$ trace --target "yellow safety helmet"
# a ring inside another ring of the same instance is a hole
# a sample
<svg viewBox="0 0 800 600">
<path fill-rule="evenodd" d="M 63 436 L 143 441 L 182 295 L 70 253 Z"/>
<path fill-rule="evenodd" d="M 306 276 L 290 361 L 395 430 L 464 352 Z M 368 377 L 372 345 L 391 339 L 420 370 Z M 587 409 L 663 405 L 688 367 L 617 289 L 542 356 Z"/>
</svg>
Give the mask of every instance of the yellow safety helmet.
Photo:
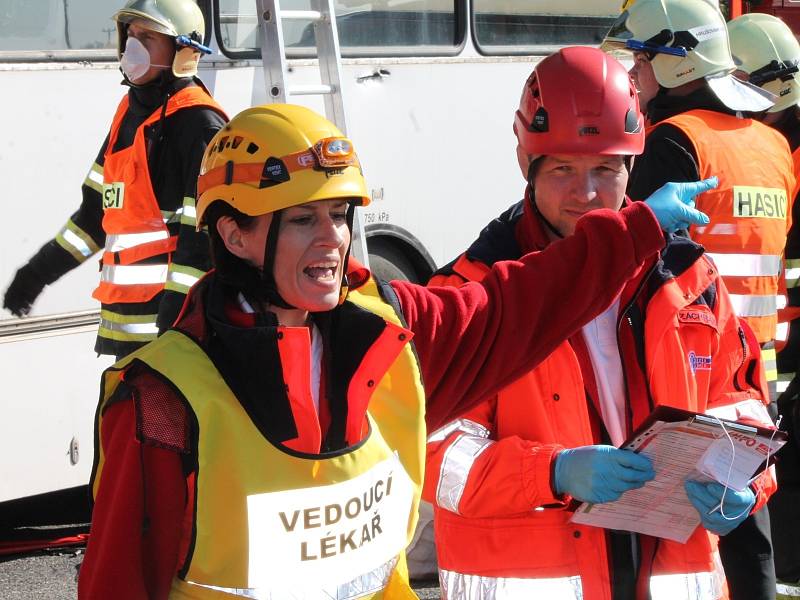
<svg viewBox="0 0 800 600">
<path fill-rule="evenodd" d="M 209 143 L 202 160 L 198 185 L 197 218 L 198 227 L 203 225 L 205 212 L 214 201 L 222 201 L 246 215 L 257 216 L 313 201 L 344 198 L 365 206 L 370 202 L 359 161 L 352 144 L 334 124 L 310 109 L 301 106 L 285 104 L 269 104 L 248 109 L 235 116 Z"/>
<path fill-rule="evenodd" d="M 800 102 L 800 82 L 798 82 L 798 66 L 800 62 L 800 45 L 789 27 L 779 18 L 763 13 L 753 13 L 743 15 L 729 22 L 728 27 L 733 58 L 738 68 L 748 74 L 750 82 L 778 96 L 775 105 L 767 112 L 779 112 L 796 105 Z"/>
<path fill-rule="evenodd" d="M 201 53 L 209 53 L 210 49 L 202 46 L 205 29 L 205 23 L 203 15 L 195 0 L 130 0 L 112 17 L 117 26 L 118 38 L 118 58 L 121 58 L 127 39 L 127 26 L 135 22 L 150 30 L 175 38 L 178 46 L 173 60 L 172 71 L 176 77 L 192 77 L 197 74 L 197 68 Z"/>
<path fill-rule="evenodd" d="M 725 20 L 716 2 L 708 0 L 629 0 L 623 4 L 623 11 L 608 32 L 601 46 L 606 51 L 621 50 L 647 53 L 659 86 L 670 89 L 704 78 L 721 101 L 733 110 L 761 111 L 772 106 L 774 99 L 769 93 L 739 81 L 730 75 L 736 70 L 731 54 Z"/>
</svg>

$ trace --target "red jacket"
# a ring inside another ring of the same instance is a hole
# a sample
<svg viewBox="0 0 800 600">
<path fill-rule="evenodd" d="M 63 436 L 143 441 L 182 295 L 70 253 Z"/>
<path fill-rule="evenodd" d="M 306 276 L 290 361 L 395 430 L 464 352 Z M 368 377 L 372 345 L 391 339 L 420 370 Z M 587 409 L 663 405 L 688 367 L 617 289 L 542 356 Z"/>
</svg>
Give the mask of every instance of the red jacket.
<svg viewBox="0 0 800 600">
<path fill-rule="evenodd" d="M 501 392 L 429 438 L 424 497 L 434 504 L 437 551 L 444 597 L 456 599 L 472 588 L 513 590 L 522 597 L 571 597 L 537 585 L 555 586 L 558 579 L 570 589 L 581 586 L 584 600 L 611 600 L 614 565 L 619 564 L 604 529 L 570 524 L 571 502 L 552 491 L 553 457 L 562 449 L 605 442 L 592 363 L 580 332 L 558 346 L 544 362 Z M 667 247 L 662 260 L 627 283 L 621 294 L 618 339 L 627 389 L 627 433 L 640 424 L 658 403 L 699 411 L 721 405 L 762 401 L 758 345 L 752 336 L 744 351 L 741 328 L 716 270 L 693 241 L 675 238 Z M 549 246 L 548 239 L 526 200 L 487 227 L 469 251 L 431 280 L 434 285 L 480 279 L 491 262 Z M 699 527 L 685 546 L 667 540 L 639 539 L 642 565 L 639 589 L 642 598 L 649 574 L 713 573 L 716 538 Z M 712 370 L 689 369 L 688 353 L 694 351 L 697 356 L 711 356 Z M 759 507 L 775 487 L 771 477 L 762 477 L 756 487 Z M 583 295 L 582 279 L 576 274 L 572 292 L 563 298 L 568 306 Z M 528 579 L 532 586 L 515 588 L 514 579 Z"/>
<path fill-rule="evenodd" d="M 663 236 L 650 210 L 642 204 L 617 213 L 602 210 L 582 220 L 571 239 L 552 246 L 551 250 L 499 265 L 480 283 L 472 283 L 461 288 L 427 288 L 397 281 L 391 284 L 409 329 L 413 332 L 427 398 L 426 423 L 433 430 L 522 375 L 609 304 L 629 278 L 636 275 L 664 244 Z M 90 541 L 79 579 L 80 599 L 113 598 L 117 599 L 166 598 L 173 575 L 188 549 L 179 547 L 183 529 L 191 524 L 195 459 L 191 439 L 191 426 L 181 414 L 181 402 L 167 385 L 146 373 L 125 378 L 129 388 L 110 404 L 103 417 L 103 438 L 98 440 L 105 461 L 96 496 Z M 212 328 L 218 337 L 233 315 L 223 315 L 221 324 L 210 323 L 208 311 L 186 310 L 175 326 L 202 340 Z M 577 272 L 585 279 L 586 295 L 567 306 L 561 301 L 573 286 L 564 272 Z M 288 412 L 292 432 L 277 430 L 269 433 L 280 441 L 309 428 L 297 427 Z M 269 417 L 286 418 L 286 407 L 271 407 Z M 251 371 L 254 377 L 260 377 L 269 365 L 260 364 Z M 357 418 L 331 409 L 332 428 L 338 417 Z M 358 373 L 359 365 L 348 362 L 345 355 L 343 365 Z M 240 350 L 254 359 L 248 346 Z M 366 407 L 361 406 L 358 418 L 363 419 Z M 191 307 L 196 287 L 186 302 Z M 342 341 L 358 338 L 358 331 Z M 358 272 L 351 283 L 357 286 Z M 225 357 L 215 355 L 215 363 Z"/>
</svg>

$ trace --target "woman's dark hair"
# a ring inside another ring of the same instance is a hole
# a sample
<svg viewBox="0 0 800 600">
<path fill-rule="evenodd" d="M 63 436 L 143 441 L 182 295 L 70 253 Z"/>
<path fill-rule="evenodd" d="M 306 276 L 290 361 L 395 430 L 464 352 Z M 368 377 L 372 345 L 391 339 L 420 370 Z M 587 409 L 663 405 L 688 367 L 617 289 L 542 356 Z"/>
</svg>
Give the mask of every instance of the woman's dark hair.
<svg viewBox="0 0 800 600">
<path fill-rule="evenodd" d="M 257 217 L 244 214 L 225 202 L 218 200 L 211 203 L 206 210 L 204 220 L 207 225 L 210 242 L 211 257 L 218 277 L 228 283 L 247 288 L 246 283 L 251 283 L 253 276 L 257 278 L 258 270 L 240 258 L 232 254 L 226 247 L 217 229 L 218 220 L 225 216 L 232 218 L 241 229 L 247 230 L 254 226 Z"/>
</svg>

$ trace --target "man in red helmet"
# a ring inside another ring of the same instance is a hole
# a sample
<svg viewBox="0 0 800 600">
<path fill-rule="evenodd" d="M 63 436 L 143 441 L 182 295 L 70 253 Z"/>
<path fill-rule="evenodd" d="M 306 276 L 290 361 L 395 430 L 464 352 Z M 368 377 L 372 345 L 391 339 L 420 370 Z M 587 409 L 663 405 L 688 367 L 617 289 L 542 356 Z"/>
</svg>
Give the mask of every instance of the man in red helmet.
<svg viewBox="0 0 800 600">
<path fill-rule="evenodd" d="M 530 598 L 598 600 L 627 599 L 678 600 L 727 598 L 726 586 L 716 552 L 718 535 L 725 535 L 765 502 L 775 485 L 770 475 L 762 475 L 743 493 L 717 484 L 686 483 L 686 493 L 702 521 L 686 544 L 570 523 L 574 501 L 609 502 L 655 477 L 648 458 L 616 448 L 660 404 L 716 413 L 732 418 L 747 412 L 768 425 L 757 342 L 737 318 L 717 270 L 694 241 L 668 234 L 667 247 L 639 276 L 630 281 L 609 308 L 553 352 L 539 366 L 466 415 L 429 436 L 424 496 L 434 504 L 437 551 L 443 598 Z M 595 48 L 566 48 L 541 61 L 527 80 L 514 123 L 520 167 L 529 184 L 524 199 L 488 225 L 465 253 L 435 275 L 432 284 L 457 284 L 482 278 L 496 261 L 514 259 L 574 233 L 577 219 L 598 208 L 620 209 L 626 202 L 625 189 L 633 159 L 644 147 L 644 125 L 636 94 L 623 65 Z M 723 512 L 729 520 L 712 511 L 725 491 Z M 706 358 L 699 365 L 690 356 Z"/>
</svg>

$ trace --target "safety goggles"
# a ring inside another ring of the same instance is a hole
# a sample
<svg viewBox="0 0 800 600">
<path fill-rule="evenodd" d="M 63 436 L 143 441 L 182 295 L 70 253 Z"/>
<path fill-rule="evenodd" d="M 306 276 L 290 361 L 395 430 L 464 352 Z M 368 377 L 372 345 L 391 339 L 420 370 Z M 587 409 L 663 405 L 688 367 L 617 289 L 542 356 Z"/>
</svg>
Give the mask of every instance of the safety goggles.
<svg viewBox="0 0 800 600">
<path fill-rule="evenodd" d="M 215 168 L 201 175 L 198 180 L 198 195 L 217 185 L 229 185 L 237 183 L 257 184 L 260 189 L 273 186 L 290 180 L 292 173 L 310 169 L 330 172 L 353 166 L 360 168 L 360 164 L 351 141 L 343 137 L 332 137 L 319 140 L 310 148 L 286 155 L 280 158 L 272 157 L 263 162 L 236 164 L 231 161 L 224 165 Z M 229 142 L 228 138 L 222 138 L 219 145 L 224 146 Z"/>
<path fill-rule="evenodd" d="M 781 62 L 774 60 L 767 65 L 750 73 L 748 80 L 752 84 L 760 87 L 765 84 L 779 79 L 783 82 L 789 81 L 799 69 L 797 64 Z"/>
<path fill-rule="evenodd" d="M 186 35 L 180 35 L 175 38 L 176 46 L 183 48 L 184 47 L 188 47 L 193 49 L 204 54 L 211 54 L 212 50 L 210 47 L 206 46 L 195 40 Z"/>
</svg>

